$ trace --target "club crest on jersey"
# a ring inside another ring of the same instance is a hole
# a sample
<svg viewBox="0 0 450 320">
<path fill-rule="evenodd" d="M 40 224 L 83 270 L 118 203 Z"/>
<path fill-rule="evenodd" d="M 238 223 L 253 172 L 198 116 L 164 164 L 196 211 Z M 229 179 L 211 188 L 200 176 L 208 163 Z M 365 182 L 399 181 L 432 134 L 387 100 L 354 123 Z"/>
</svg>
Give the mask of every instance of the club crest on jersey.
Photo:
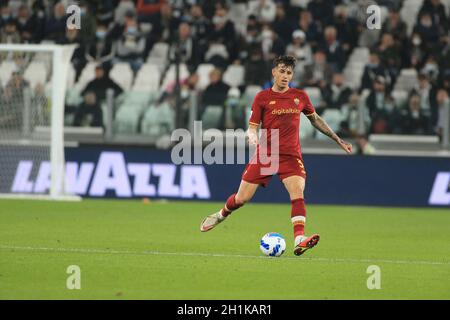
<svg viewBox="0 0 450 320">
<path fill-rule="evenodd" d="M 276 101 L 272 100 L 274 101 L 270 101 L 269 104 L 270 105 L 272 105 L 276 104 Z"/>
<path fill-rule="evenodd" d="M 300 100 L 297 98 L 295 98 L 294 101 L 295 104 L 298 105 L 299 105 Z"/>
</svg>

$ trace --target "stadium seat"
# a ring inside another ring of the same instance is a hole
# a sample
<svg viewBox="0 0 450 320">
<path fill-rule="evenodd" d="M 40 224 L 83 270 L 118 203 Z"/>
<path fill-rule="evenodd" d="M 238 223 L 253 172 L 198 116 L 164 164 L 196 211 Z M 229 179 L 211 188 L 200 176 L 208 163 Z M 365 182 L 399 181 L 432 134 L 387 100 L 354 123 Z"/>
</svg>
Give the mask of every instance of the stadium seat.
<svg viewBox="0 0 450 320">
<path fill-rule="evenodd" d="M 343 116 L 341 111 L 337 109 L 328 109 L 323 112 L 323 113 L 321 117 L 325 120 L 333 131 L 338 132 L 340 128 L 340 125 L 343 120 Z M 318 135 L 318 138 L 323 140 L 328 139 L 328 137 L 324 135 Z"/>
<path fill-rule="evenodd" d="M 74 86 L 75 84 L 76 71 L 75 70 L 72 64 L 69 64 L 69 66 L 67 78 L 67 88 L 70 88 Z"/>
<path fill-rule="evenodd" d="M 121 87 L 125 90 L 130 90 L 133 80 L 133 72 L 129 64 L 130 63 L 126 63 L 120 62 L 114 64 L 110 72 L 110 78 L 113 80 Z"/>
<path fill-rule="evenodd" d="M 402 107 L 406 105 L 408 98 L 408 92 L 404 90 L 394 90 L 391 95 L 392 95 L 393 98 L 397 107 Z"/>
<path fill-rule="evenodd" d="M 51 70 L 52 66 L 52 55 L 47 52 L 43 51 L 41 52 L 36 52 L 32 58 L 32 61 L 37 62 L 43 62 L 47 66 L 47 70 Z M 54 44 L 54 42 L 53 41 L 49 41 L 48 44 Z M 42 44 L 47 44 L 45 40 L 40 43 Z"/>
<path fill-rule="evenodd" d="M 367 61 L 358 61 L 358 59 L 353 59 L 351 62 L 350 60 L 346 66 L 346 68 L 353 70 L 363 71 L 365 66 L 367 63 Z"/>
<path fill-rule="evenodd" d="M 259 86 L 255 85 L 250 85 L 248 86 L 247 86 L 243 95 L 243 97 L 245 104 L 246 119 L 246 123 L 248 123 L 250 118 L 251 113 L 251 109 L 255 96 L 263 89 Z"/>
<path fill-rule="evenodd" d="M 414 68 L 410 68 L 408 69 L 402 69 L 393 89 L 396 90 L 404 90 L 409 92 L 412 89 L 418 85 L 418 76 L 417 72 Z"/>
<path fill-rule="evenodd" d="M 17 67 L 15 63 L 16 62 L 5 60 L 0 65 L 0 83 L 3 87 L 6 86 L 10 79 L 12 73 Z"/>
<path fill-rule="evenodd" d="M 149 90 L 153 91 L 158 89 L 158 87 L 157 86 L 150 83 L 144 82 L 135 82 L 132 87 L 131 90 L 134 91 L 144 91 Z"/>
<path fill-rule="evenodd" d="M 315 129 L 310 122 L 306 116 L 302 113 L 301 112 L 300 123 L 300 138 L 303 139 L 313 138 L 315 133 Z"/>
<path fill-rule="evenodd" d="M 356 69 L 346 68 L 344 71 L 344 77 L 345 81 L 349 87 L 355 90 L 359 88 L 361 84 L 362 78 L 364 71 L 364 69 Z"/>
<path fill-rule="evenodd" d="M 290 2 L 291 6 L 298 7 L 306 9 L 308 5 L 311 0 L 291 0 Z"/>
<path fill-rule="evenodd" d="M 159 43 L 155 43 L 150 53 L 150 57 L 155 58 L 167 57 L 169 48 L 170 47 L 169 44 L 168 44 L 164 42 L 157 42 Z"/>
<path fill-rule="evenodd" d="M 102 110 L 102 117 L 103 123 L 105 127 L 108 125 L 108 105 L 106 101 L 103 101 L 100 106 Z"/>
<path fill-rule="evenodd" d="M 251 106 L 255 97 L 262 89 L 260 86 L 254 85 L 248 85 L 245 90 L 244 95 L 245 100 L 247 105 L 250 106 Z"/>
<path fill-rule="evenodd" d="M 228 59 L 229 55 L 227 50 L 224 44 L 215 43 L 210 45 L 206 53 L 205 54 L 205 61 L 207 61 L 214 56 L 218 55 L 219 56 L 223 57 L 224 59 Z"/>
<path fill-rule="evenodd" d="M 221 106 L 207 106 L 203 114 L 202 119 L 203 130 L 206 130 L 212 128 L 218 128 L 220 120 L 222 115 L 223 109 Z"/>
<path fill-rule="evenodd" d="M 441 2 L 445 5 L 447 12 L 446 12 L 447 14 L 447 18 L 450 14 L 450 0 L 441 0 Z"/>
<path fill-rule="evenodd" d="M 167 71 L 164 76 L 164 79 L 161 86 L 162 91 L 167 89 L 169 85 L 173 85 L 175 82 L 175 73 L 176 73 L 175 69 L 175 65 L 172 64 Z M 180 68 L 179 72 L 180 72 L 179 76 L 181 80 L 185 79 L 189 77 L 189 72 L 187 68 L 186 64 L 180 64 Z"/>
<path fill-rule="evenodd" d="M 65 97 L 65 101 L 66 105 L 75 106 L 77 106 L 83 102 L 83 98 L 79 89 L 75 87 L 67 87 L 66 95 Z"/>
<path fill-rule="evenodd" d="M 168 60 L 169 50 L 170 47 L 169 44 L 162 42 L 157 42 L 159 43 L 155 43 L 148 57 L 146 62 L 154 64 L 160 67 L 160 71 L 163 71 L 166 66 Z"/>
<path fill-rule="evenodd" d="M 245 35 L 247 27 L 247 23 L 246 4 L 244 3 L 231 3 L 230 7 L 229 16 L 231 21 L 233 22 L 237 32 L 241 34 L 241 35 Z"/>
<path fill-rule="evenodd" d="M 314 106 L 318 106 L 322 100 L 322 95 L 320 89 L 315 87 L 305 87 L 304 89 L 305 91 L 308 95 L 311 101 L 311 102 Z"/>
<path fill-rule="evenodd" d="M 142 133 L 148 135 L 158 137 L 162 135 L 166 135 L 171 133 L 175 126 L 175 114 L 173 110 L 170 105 L 166 103 L 163 103 L 157 106 L 155 105 L 150 106 L 145 113 L 143 118 L 141 127 L 142 129 Z"/>
<path fill-rule="evenodd" d="M 407 26 L 407 30 L 408 36 L 411 35 L 412 31 L 417 20 L 417 16 L 421 6 L 422 6 L 423 2 L 423 0 L 405 0 L 402 7 L 400 11 L 400 16 Z"/>
<path fill-rule="evenodd" d="M 356 47 L 353 51 L 351 57 L 360 58 L 369 58 L 370 52 L 369 48 L 363 47 Z"/>
<path fill-rule="evenodd" d="M 248 124 L 250 120 L 251 112 L 251 104 L 247 104 L 245 108 L 245 114 L 246 120 L 245 118 L 246 122 L 244 123 Z"/>
<path fill-rule="evenodd" d="M 43 84 L 47 83 L 47 69 L 44 63 L 42 62 L 36 62 L 32 61 L 26 69 L 24 73 L 24 79 L 28 81 L 29 81 L 31 87 L 33 90 L 38 83 Z"/>
<path fill-rule="evenodd" d="M 227 84 L 232 87 L 237 87 L 243 84 L 244 83 L 245 69 L 242 65 L 230 65 L 225 72 L 223 76 L 223 81 Z"/>
<path fill-rule="evenodd" d="M 151 23 L 147 22 L 143 22 L 139 23 L 139 28 L 143 34 L 149 34 L 151 32 L 152 28 L 153 27 Z"/>
<path fill-rule="evenodd" d="M 160 70 L 158 66 L 150 63 L 147 63 L 142 66 L 138 72 L 133 86 L 133 90 L 139 91 L 144 90 L 151 90 L 151 91 L 159 89 L 160 80 L 161 76 Z"/>
<path fill-rule="evenodd" d="M 134 106 L 138 112 L 142 112 L 152 101 L 156 100 L 158 93 L 159 92 L 145 90 L 147 91 L 130 91 L 125 94 L 122 104 L 127 105 Z"/>
<path fill-rule="evenodd" d="M 360 34 L 358 42 L 358 46 L 363 47 L 368 47 L 368 48 L 372 47 L 376 45 L 380 38 L 381 32 L 381 30 L 377 29 L 372 29 L 364 28 L 362 32 Z"/>
<path fill-rule="evenodd" d="M 389 15 L 389 11 L 387 7 L 385 6 L 380 6 L 381 16 L 381 24 L 383 25 L 384 23 L 387 19 Z"/>
<path fill-rule="evenodd" d="M 214 65 L 210 64 L 200 64 L 197 68 L 196 73 L 198 74 L 199 78 L 197 85 L 197 89 L 202 90 L 203 90 L 210 84 L 209 73 L 214 69 Z"/>
<path fill-rule="evenodd" d="M 120 134 L 130 134 L 137 133 L 138 131 L 139 120 L 141 113 L 136 110 L 136 106 L 128 105 L 122 105 L 117 112 L 115 117 L 113 127 L 114 125 L 114 132 Z"/>
</svg>

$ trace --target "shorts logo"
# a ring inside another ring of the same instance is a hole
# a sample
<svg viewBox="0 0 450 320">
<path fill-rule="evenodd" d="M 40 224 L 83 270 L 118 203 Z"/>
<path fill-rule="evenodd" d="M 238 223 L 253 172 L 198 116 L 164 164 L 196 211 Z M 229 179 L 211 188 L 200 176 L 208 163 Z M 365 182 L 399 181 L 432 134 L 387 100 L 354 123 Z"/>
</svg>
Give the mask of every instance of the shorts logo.
<svg viewBox="0 0 450 320">
<path fill-rule="evenodd" d="M 294 101 L 295 104 L 298 105 L 299 105 L 300 100 L 297 98 L 295 98 Z"/>
<path fill-rule="evenodd" d="M 304 165 L 301 160 L 297 159 L 298 163 L 300 167 L 301 171 L 302 174 L 306 174 L 305 170 Z"/>
</svg>

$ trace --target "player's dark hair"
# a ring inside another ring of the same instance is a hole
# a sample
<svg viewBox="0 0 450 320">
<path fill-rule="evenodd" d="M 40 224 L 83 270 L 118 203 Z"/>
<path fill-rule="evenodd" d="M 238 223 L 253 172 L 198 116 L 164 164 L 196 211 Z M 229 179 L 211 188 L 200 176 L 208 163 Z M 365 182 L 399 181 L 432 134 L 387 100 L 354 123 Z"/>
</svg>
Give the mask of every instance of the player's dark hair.
<svg viewBox="0 0 450 320">
<path fill-rule="evenodd" d="M 279 57 L 274 59 L 273 64 L 273 68 L 275 68 L 279 65 L 282 64 L 286 66 L 287 67 L 292 67 L 292 69 L 294 69 L 296 64 L 296 60 L 295 57 L 287 55 L 283 55 L 285 56 L 279 56 Z"/>
</svg>

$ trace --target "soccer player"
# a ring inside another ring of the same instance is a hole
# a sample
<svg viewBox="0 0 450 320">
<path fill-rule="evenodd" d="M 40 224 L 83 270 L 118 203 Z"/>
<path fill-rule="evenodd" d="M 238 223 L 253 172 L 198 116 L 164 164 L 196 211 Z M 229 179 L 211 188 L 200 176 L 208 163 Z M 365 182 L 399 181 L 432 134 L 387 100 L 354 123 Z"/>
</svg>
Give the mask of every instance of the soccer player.
<svg viewBox="0 0 450 320">
<path fill-rule="evenodd" d="M 304 113 L 315 128 L 335 141 L 348 154 L 352 153 L 352 145 L 340 139 L 320 116 L 316 112 L 308 96 L 305 91 L 289 87 L 289 83 L 292 79 L 295 66 L 295 58 L 287 55 L 274 59 L 272 73 L 274 80 L 273 86 L 258 93 L 253 102 L 249 126 L 247 133 L 250 144 L 257 145 L 257 152 L 245 169 L 238 191 L 230 196 L 221 210 L 208 216 L 202 221 L 200 229 L 203 232 L 209 231 L 223 221 L 234 211 L 240 208 L 252 198 L 259 185 L 266 187 L 273 174 L 277 174 L 288 192 L 291 200 L 291 219 L 294 231 L 294 255 L 300 255 L 317 244 L 320 238 L 318 234 L 305 236 L 304 231 L 306 216 L 304 196 L 306 173 L 301 153 L 299 138 L 300 112 Z M 257 131 L 260 123 L 263 130 L 260 142 Z M 278 136 L 278 150 L 274 149 L 272 144 L 277 142 L 272 136 Z M 264 151 L 267 155 L 263 160 L 262 155 Z"/>
</svg>

